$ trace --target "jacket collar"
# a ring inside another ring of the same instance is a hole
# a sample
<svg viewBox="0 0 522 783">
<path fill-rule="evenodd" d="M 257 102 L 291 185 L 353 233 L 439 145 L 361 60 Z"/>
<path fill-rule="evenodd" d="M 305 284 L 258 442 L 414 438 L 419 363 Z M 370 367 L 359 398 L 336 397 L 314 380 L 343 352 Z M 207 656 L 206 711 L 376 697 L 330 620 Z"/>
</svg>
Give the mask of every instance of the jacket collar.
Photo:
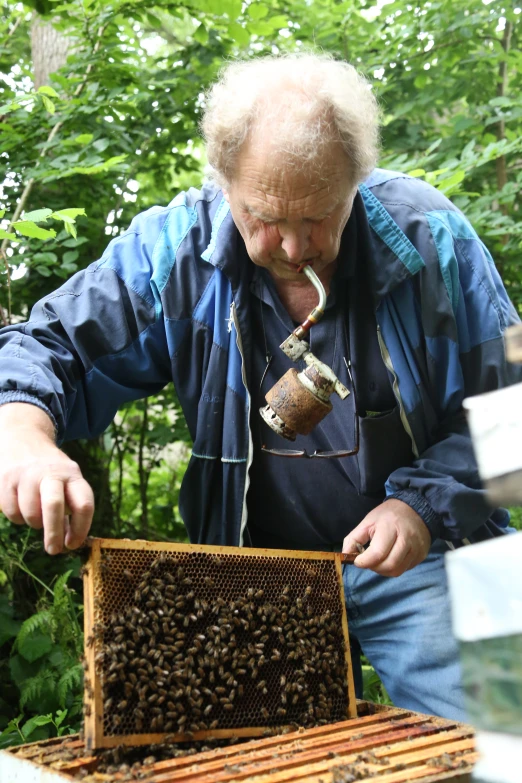
<svg viewBox="0 0 522 783">
<path fill-rule="evenodd" d="M 353 230 L 352 217 L 356 220 L 357 253 L 350 253 L 348 263 L 344 265 L 341 273 L 344 278 L 352 275 L 354 263 L 368 263 L 368 278 L 375 307 L 377 308 L 382 298 L 407 279 L 417 274 L 425 265 L 420 254 L 368 186 L 363 183 L 359 187 L 355 198 L 351 217 L 345 230 L 347 240 Z M 222 193 L 218 192 L 219 203 L 212 222 L 211 240 L 201 257 L 221 270 L 229 278 L 234 293 L 243 285 L 249 286 L 253 275 L 254 267 L 249 258 L 243 241 L 233 221 L 229 206 Z"/>
</svg>

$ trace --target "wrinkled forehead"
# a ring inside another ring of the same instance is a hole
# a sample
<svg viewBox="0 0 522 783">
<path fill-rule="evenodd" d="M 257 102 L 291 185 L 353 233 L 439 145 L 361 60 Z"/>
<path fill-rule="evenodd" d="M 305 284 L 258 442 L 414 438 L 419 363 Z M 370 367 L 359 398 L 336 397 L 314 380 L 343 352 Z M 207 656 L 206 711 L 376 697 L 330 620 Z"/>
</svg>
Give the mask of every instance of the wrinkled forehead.
<svg viewBox="0 0 522 783">
<path fill-rule="evenodd" d="M 353 188 L 348 159 L 339 145 L 333 144 L 325 146 L 314 155 L 301 159 L 295 155 L 286 155 L 272 144 L 250 142 L 240 152 L 230 191 L 233 197 L 242 207 L 255 216 L 265 219 L 318 218 L 328 215 L 341 203 L 345 202 Z"/>
</svg>

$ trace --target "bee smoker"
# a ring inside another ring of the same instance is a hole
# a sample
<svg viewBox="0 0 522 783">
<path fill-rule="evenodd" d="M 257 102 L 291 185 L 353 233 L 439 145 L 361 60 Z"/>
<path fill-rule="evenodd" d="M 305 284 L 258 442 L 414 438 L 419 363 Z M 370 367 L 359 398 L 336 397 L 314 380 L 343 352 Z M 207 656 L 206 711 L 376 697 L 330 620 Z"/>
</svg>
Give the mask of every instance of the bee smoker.
<svg viewBox="0 0 522 783">
<path fill-rule="evenodd" d="M 267 405 L 260 409 L 260 415 L 268 426 L 279 435 L 288 440 L 294 441 L 297 434 L 308 435 L 312 430 L 333 408 L 329 398 L 335 391 L 342 400 L 348 396 L 349 390 L 342 384 L 333 371 L 309 350 L 309 345 L 304 339 L 312 326 L 323 317 L 326 300 L 326 292 L 319 278 L 310 266 L 306 265 L 301 269 L 318 292 L 319 302 L 302 324 L 298 326 L 280 346 L 281 350 L 294 362 L 303 359 L 307 366 L 304 370 L 298 373 L 293 367 L 284 374 L 265 395 Z"/>
</svg>

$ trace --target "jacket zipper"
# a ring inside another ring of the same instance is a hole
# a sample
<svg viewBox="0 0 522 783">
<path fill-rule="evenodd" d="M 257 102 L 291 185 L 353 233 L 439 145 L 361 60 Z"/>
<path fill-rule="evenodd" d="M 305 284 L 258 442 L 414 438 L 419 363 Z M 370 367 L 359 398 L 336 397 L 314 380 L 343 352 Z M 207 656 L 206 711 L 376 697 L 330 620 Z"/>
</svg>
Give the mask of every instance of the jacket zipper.
<svg viewBox="0 0 522 783">
<path fill-rule="evenodd" d="M 400 392 L 398 380 L 396 373 L 393 366 L 389 352 L 385 344 L 379 324 L 377 326 L 377 334 L 379 346 L 382 358 L 386 367 L 393 376 L 393 382 L 392 386 L 394 394 L 398 402 L 401 421 L 406 432 L 410 438 L 412 443 L 412 450 L 415 457 L 419 458 L 419 452 L 406 414 L 404 408 Z"/>
<path fill-rule="evenodd" d="M 234 300 L 230 306 L 230 316 L 229 323 L 233 322 L 236 333 L 236 342 L 242 361 L 242 380 L 247 394 L 248 452 L 246 466 L 246 470 L 242 512 L 239 543 L 239 546 L 244 546 L 244 532 L 247 522 L 247 505 L 246 498 L 250 483 L 249 472 L 253 458 L 253 440 L 250 426 L 251 396 L 248 390 L 245 367 L 245 360 L 241 337 L 235 304 Z"/>
</svg>

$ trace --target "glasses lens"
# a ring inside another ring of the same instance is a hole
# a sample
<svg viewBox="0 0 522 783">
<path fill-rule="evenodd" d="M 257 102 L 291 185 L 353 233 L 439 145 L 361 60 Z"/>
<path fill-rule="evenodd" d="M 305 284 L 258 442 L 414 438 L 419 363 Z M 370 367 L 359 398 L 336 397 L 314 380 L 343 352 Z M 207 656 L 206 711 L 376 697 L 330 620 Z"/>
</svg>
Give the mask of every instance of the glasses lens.
<svg viewBox="0 0 522 783">
<path fill-rule="evenodd" d="M 353 450 L 338 450 L 336 451 L 318 451 L 314 452 L 313 456 L 319 458 L 339 458 L 348 456 L 352 455 L 357 452 Z"/>
<path fill-rule="evenodd" d="M 284 457 L 288 457 L 293 458 L 305 456 L 305 452 L 302 450 L 297 450 L 275 449 L 270 449 L 263 446 L 261 450 L 272 455 Z"/>
</svg>

